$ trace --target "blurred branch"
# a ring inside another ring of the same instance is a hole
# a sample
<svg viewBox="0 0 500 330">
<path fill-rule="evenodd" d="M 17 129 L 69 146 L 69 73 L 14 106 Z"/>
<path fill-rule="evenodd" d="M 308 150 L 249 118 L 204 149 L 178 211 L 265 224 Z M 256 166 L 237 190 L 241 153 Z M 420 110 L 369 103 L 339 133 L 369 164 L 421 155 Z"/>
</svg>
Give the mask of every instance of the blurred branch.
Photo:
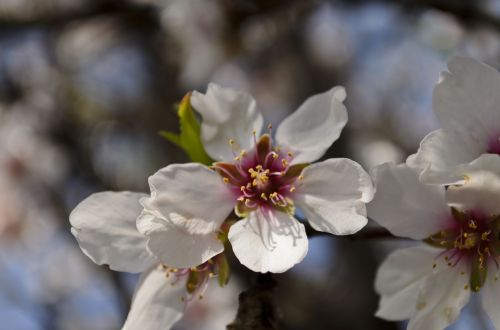
<svg viewBox="0 0 500 330">
<path fill-rule="evenodd" d="M 88 7 L 77 10 L 69 11 L 63 11 L 41 12 L 37 15 L 20 16 L 8 15 L 0 11 L 0 26 L 3 28 L 19 28 L 35 26 L 55 26 L 64 25 L 73 21 L 83 19 L 90 18 L 102 15 L 109 15 L 124 16 L 132 18 L 137 18 L 137 21 L 148 20 L 152 17 L 157 17 L 158 11 L 154 6 L 141 4 L 142 5 L 128 3 L 121 1 L 106 1 L 97 3 Z"/>
<path fill-rule="evenodd" d="M 348 239 L 353 240 L 378 239 L 402 239 L 393 235 L 386 229 L 381 227 L 379 228 L 368 228 L 366 227 L 361 230 L 355 234 L 351 235 L 343 236 L 333 236 L 329 233 L 325 232 L 317 231 L 307 222 L 302 222 L 305 227 L 307 236 L 310 238 L 320 236 L 329 236 Z"/>
<path fill-rule="evenodd" d="M 255 286 L 239 294 L 239 304 L 237 314 L 235 320 L 227 326 L 227 330 L 273 330 L 278 329 L 278 314 L 273 293 L 277 283 L 273 278 L 271 273 L 258 274 Z"/>
<path fill-rule="evenodd" d="M 462 22 L 466 24 L 479 25 L 485 25 L 500 31 L 500 17 L 488 12 L 481 7 L 482 1 L 443 0 L 382 0 L 385 2 L 393 3 L 401 6 L 407 9 L 412 10 L 433 9 L 445 12 L 454 16 Z"/>
</svg>

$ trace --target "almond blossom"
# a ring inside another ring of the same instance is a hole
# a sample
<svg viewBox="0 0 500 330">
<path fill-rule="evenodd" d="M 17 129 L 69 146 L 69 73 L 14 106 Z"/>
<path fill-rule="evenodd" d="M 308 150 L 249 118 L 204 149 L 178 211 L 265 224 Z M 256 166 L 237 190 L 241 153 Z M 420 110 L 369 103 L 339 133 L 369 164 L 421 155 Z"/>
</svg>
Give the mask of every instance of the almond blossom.
<svg viewBox="0 0 500 330">
<path fill-rule="evenodd" d="M 160 263 L 158 257 L 151 254 L 147 248 L 147 237 L 141 234 L 136 227 L 136 220 L 144 210 L 139 201 L 145 194 L 129 192 L 108 192 L 93 194 L 80 203 L 71 213 L 70 220 L 72 227 L 71 231 L 76 238 L 83 252 L 98 265 L 107 264 L 112 270 L 135 273 L 142 273 L 135 291 L 130 311 L 123 327 L 124 330 L 133 330 L 138 329 L 151 330 L 161 328 L 168 329 L 182 317 L 187 303 L 193 299 L 201 297 L 209 282 L 210 278 L 214 277 L 227 270 L 227 262 L 224 255 L 217 255 L 203 263 L 194 267 L 186 268 L 172 268 Z M 225 285 L 227 281 L 227 275 L 218 278 L 221 285 Z"/>
<path fill-rule="evenodd" d="M 483 307 L 496 327 L 500 329 L 500 318 L 497 310 L 500 294 L 499 269 L 500 247 L 500 205 L 497 200 L 500 195 L 500 158 L 495 155 L 485 155 L 457 170 L 465 180 L 446 189 L 439 185 L 426 185 L 420 182 L 416 171 L 405 165 L 384 164 L 374 169 L 373 175 L 377 191 L 373 200 L 369 205 L 369 213 L 373 219 L 386 228 L 394 235 L 418 240 L 422 243 L 412 247 L 398 250 L 389 255 L 378 271 L 375 284 L 376 291 L 381 295 L 380 305 L 376 315 L 387 320 L 409 320 L 408 329 L 443 329 L 458 319 L 461 310 L 468 302 L 472 294 L 480 294 Z"/>
<path fill-rule="evenodd" d="M 433 109 L 443 127 L 428 134 L 423 140 L 417 153 L 409 157 L 407 162 L 411 167 L 418 168 L 421 172 L 421 180 L 430 183 L 451 184 L 461 179 L 457 166 L 469 163 L 485 153 L 500 155 L 500 73 L 495 69 L 473 59 L 464 57 L 453 57 L 448 64 L 449 72 L 443 72 L 433 94 Z"/>
<path fill-rule="evenodd" d="M 229 228 L 228 238 L 236 256 L 242 264 L 257 272 L 284 272 L 303 259 L 309 249 L 304 225 L 294 217 L 296 207 L 300 208 L 314 229 L 340 235 L 355 233 L 367 224 L 365 203 L 371 200 L 373 193 L 371 179 L 361 166 L 348 159 L 332 159 L 308 165 L 322 156 L 339 135 L 347 120 L 347 112 L 343 102 L 346 96 L 343 87 L 336 87 L 327 92 L 311 97 L 278 127 L 274 139 L 270 127 L 269 132 L 262 135 L 263 117 L 257 110 L 254 99 L 246 93 L 226 89 L 211 83 L 205 95 L 194 91 L 190 103 L 201 115 L 201 139 L 206 151 L 216 162 L 210 167 L 195 163 L 168 165 L 149 178 L 151 196 L 142 200 L 144 211 L 138 222 L 138 230 L 148 237 L 147 249 L 163 263 L 175 267 L 191 267 L 202 263 L 223 251 L 224 246 L 218 239 L 219 229 L 233 211 L 240 219 Z"/>
</svg>

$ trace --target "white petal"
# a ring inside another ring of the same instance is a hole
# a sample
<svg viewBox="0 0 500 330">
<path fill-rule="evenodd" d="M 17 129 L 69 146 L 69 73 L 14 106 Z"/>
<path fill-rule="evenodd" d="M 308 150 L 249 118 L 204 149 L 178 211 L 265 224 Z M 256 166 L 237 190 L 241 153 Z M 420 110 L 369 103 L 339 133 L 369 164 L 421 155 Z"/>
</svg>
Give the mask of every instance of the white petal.
<svg viewBox="0 0 500 330">
<path fill-rule="evenodd" d="M 217 238 L 216 233 L 211 233 L 203 235 L 190 234 L 180 227 L 164 222 L 162 228 L 156 229 L 148 232 L 149 239 L 147 246 L 150 252 L 158 258 L 162 263 L 175 268 L 188 268 L 197 266 L 207 261 L 212 257 L 220 253 L 224 250 L 224 246 Z M 158 223 L 165 220 L 158 219 L 153 223 Z"/>
<path fill-rule="evenodd" d="M 443 329 L 457 320 L 461 310 L 467 303 L 470 297 L 470 289 L 466 289 L 466 285 L 468 286 L 470 277 L 466 262 L 461 262 L 454 267 L 448 267 L 429 276 L 423 281 L 417 301 L 417 310 L 408 323 L 408 330 L 437 329 Z"/>
<path fill-rule="evenodd" d="M 181 279 L 176 280 L 175 276 L 166 277 L 165 273 L 161 268 L 155 267 L 155 268 L 142 274 L 136 289 L 132 302 L 131 308 L 122 330 L 146 330 L 169 329 L 184 315 L 185 304 L 181 299 L 185 293 L 185 280 Z"/>
<path fill-rule="evenodd" d="M 448 64 L 449 72 L 444 72 L 433 93 L 433 107 L 436 114 L 445 128 L 465 133 L 481 143 L 486 148 L 488 138 L 493 134 L 500 134 L 500 112 L 498 108 L 500 101 L 500 73 L 495 69 L 470 58 L 460 57 L 453 57 Z"/>
<path fill-rule="evenodd" d="M 305 163 L 312 162 L 320 158 L 340 135 L 342 130 L 347 122 L 347 111 L 343 103 L 346 96 L 344 87 L 337 86 L 327 92 L 315 95 L 309 98 L 292 114 L 281 123 L 277 129 L 276 135 L 276 139 L 279 145 L 294 153 L 294 157 L 292 163 Z"/>
<path fill-rule="evenodd" d="M 304 226 L 293 217 L 282 212 L 259 209 L 250 213 L 248 217 L 237 222 L 230 228 L 228 237 L 232 245 L 233 251 L 240 262 L 254 272 L 268 272 L 279 273 L 284 272 L 303 260 L 307 253 L 308 247 L 308 242 Z"/>
<path fill-rule="evenodd" d="M 262 129 L 263 123 L 262 115 L 256 109 L 255 101 L 249 94 L 224 88 L 213 83 L 210 83 L 206 93 L 193 92 L 191 99 L 192 106 L 201 114 L 202 118 L 201 132 L 202 136 L 202 141 L 207 152 L 213 159 L 220 161 L 232 161 L 234 157 L 231 147 L 228 143 L 229 139 L 233 139 L 239 148 L 247 150 L 253 146 L 254 142 L 252 131 L 259 133 Z"/>
<path fill-rule="evenodd" d="M 496 267 L 496 263 L 490 263 L 489 268 L 488 277 L 481 291 L 482 299 L 482 305 L 491 320 L 493 324 L 496 329 L 500 329 L 500 314 L 498 310 L 498 307 L 500 303 L 500 287 L 499 272 Z"/>
<path fill-rule="evenodd" d="M 72 232 L 84 253 L 98 265 L 108 264 L 110 268 L 117 271 L 134 272 L 142 272 L 156 261 L 154 257 L 149 254 L 146 248 L 147 238 L 136 229 L 136 220 L 142 209 L 139 200 L 144 194 L 128 192 L 102 192 L 91 195 L 77 206 L 70 215 L 70 222 L 72 226 Z"/>
<path fill-rule="evenodd" d="M 375 281 L 375 288 L 377 292 L 381 297 L 376 316 L 389 320 L 402 320 L 409 319 L 415 311 L 417 303 L 417 298 L 422 281 L 433 272 L 433 268 L 434 258 L 442 251 L 426 245 L 421 245 L 413 247 L 397 250 L 388 256 L 381 265 L 377 273 Z"/>
<path fill-rule="evenodd" d="M 221 176 L 207 167 L 200 164 L 191 163 L 187 164 L 178 164 L 170 165 L 160 170 L 149 178 L 151 197 L 142 199 L 141 202 L 147 211 L 154 214 L 157 218 L 164 219 L 184 228 L 188 233 L 199 234 L 206 234 L 215 232 L 230 213 L 236 203 L 236 199 L 223 181 Z"/>
<path fill-rule="evenodd" d="M 442 225 L 450 216 L 450 212 L 445 200 L 445 191 L 442 186 L 426 185 L 420 182 L 416 172 L 403 164 L 397 166 L 391 163 L 386 163 L 374 168 L 372 175 L 376 188 L 376 192 L 373 201 L 368 204 L 368 215 L 395 235 L 417 239 L 423 239 L 443 229 Z"/>
<path fill-rule="evenodd" d="M 407 163 L 410 167 L 417 169 L 421 171 L 420 180 L 425 183 L 446 184 L 454 183 L 462 179 L 456 172 L 457 168 L 460 164 L 468 163 L 476 158 L 485 151 L 484 146 L 478 142 L 467 132 L 459 132 L 443 129 L 430 132 L 421 142 L 418 152 L 408 158 Z"/>
<path fill-rule="evenodd" d="M 500 214 L 500 205 L 499 201 L 500 191 L 500 156 L 493 154 L 485 154 L 469 164 L 460 166 L 458 170 L 462 177 L 466 178 L 461 185 L 450 186 L 447 191 L 446 197 L 449 204 L 463 210 L 477 210 L 486 212 L 486 214 Z"/>
<path fill-rule="evenodd" d="M 360 165 L 350 159 L 340 158 L 338 159 L 331 159 L 308 166 L 302 172 L 303 180 L 298 181 L 297 189 L 294 198 L 297 205 L 303 212 L 314 229 L 338 235 L 345 235 L 355 233 L 367 224 L 365 203 L 370 201 L 373 196 L 373 186 L 369 176 Z"/>
</svg>

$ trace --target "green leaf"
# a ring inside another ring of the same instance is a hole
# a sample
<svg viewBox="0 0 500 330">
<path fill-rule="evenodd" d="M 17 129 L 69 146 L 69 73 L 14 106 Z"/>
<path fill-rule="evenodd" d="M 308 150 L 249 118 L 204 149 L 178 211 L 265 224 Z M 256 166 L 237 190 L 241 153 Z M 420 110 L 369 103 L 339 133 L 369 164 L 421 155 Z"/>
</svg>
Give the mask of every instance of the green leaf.
<svg viewBox="0 0 500 330">
<path fill-rule="evenodd" d="M 178 107 L 179 125 L 180 123 L 180 133 L 178 134 L 166 131 L 161 131 L 160 135 L 181 148 L 185 151 L 191 160 L 191 161 L 207 165 L 211 165 L 213 161 L 206 152 L 201 141 L 200 132 L 200 125 L 191 106 L 190 98 L 191 96 L 191 92 L 184 96 Z"/>
</svg>

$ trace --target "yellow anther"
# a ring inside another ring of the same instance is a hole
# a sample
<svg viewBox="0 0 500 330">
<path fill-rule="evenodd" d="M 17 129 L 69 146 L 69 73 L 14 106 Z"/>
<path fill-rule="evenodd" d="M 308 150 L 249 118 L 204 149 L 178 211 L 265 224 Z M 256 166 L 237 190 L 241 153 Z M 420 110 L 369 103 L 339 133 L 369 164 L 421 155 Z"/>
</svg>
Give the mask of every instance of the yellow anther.
<svg viewBox="0 0 500 330">
<path fill-rule="evenodd" d="M 289 157 L 293 157 L 293 153 L 289 151 L 287 154 Z"/>
<path fill-rule="evenodd" d="M 245 157 L 247 154 L 246 150 L 242 149 L 244 150 L 241 150 L 239 156 L 241 157 Z"/>
<path fill-rule="evenodd" d="M 464 234 L 463 232 L 463 237 L 466 238 L 468 237 L 468 233 L 466 231 Z"/>
<path fill-rule="evenodd" d="M 260 197 L 265 200 L 269 200 L 268 199 L 265 194 L 266 193 L 261 193 Z"/>
<path fill-rule="evenodd" d="M 468 225 L 469 227 L 469 228 L 473 229 L 477 229 L 477 227 L 476 223 L 472 220 L 470 220 Z"/>
<path fill-rule="evenodd" d="M 303 180 L 304 178 L 304 176 L 303 175 L 299 175 L 298 180 Z"/>
<path fill-rule="evenodd" d="M 272 155 L 273 159 L 277 159 L 279 156 L 277 153 L 273 152 Z"/>
<path fill-rule="evenodd" d="M 289 191 L 291 192 L 295 192 L 296 188 L 293 186 L 292 186 Z"/>
<path fill-rule="evenodd" d="M 227 177 L 223 177 L 223 182 L 225 183 L 229 183 L 229 179 Z"/>
<path fill-rule="evenodd" d="M 270 194 L 269 197 L 269 198 L 273 199 L 271 198 L 276 198 L 278 195 L 278 193 L 276 192 L 274 192 Z"/>
<path fill-rule="evenodd" d="M 286 167 L 288 165 L 288 161 L 286 159 L 282 159 L 282 163 L 283 167 Z"/>
<path fill-rule="evenodd" d="M 464 287 L 464 290 L 468 290 L 469 288 L 470 287 L 466 284 Z"/>
<path fill-rule="evenodd" d="M 245 186 L 241 186 L 240 189 L 242 191 L 243 191 L 247 188 Z"/>
<path fill-rule="evenodd" d="M 433 263 L 432 267 L 435 268 L 437 267 L 437 264 L 435 263 Z"/>
<path fill-rule="evenodd" d="M 258 133 L 257 132 L 256 130 L 253 130 L 252 133 L 254 136 Z"/>
<path fill-rule="evenodd" d="M 267 128 L 270 130 L 273 128 L 272 124 L 268 124 Z"/>
<path fill-rule="evenodd" d="M 481 236 L 481 239 L 486 241 L 487 239 L 488 241 L 488 236 L 491 234 L 491 230 L 486 231 L 488 232 L 483 232 Z"/>
<path fill-rule="evenodd" d="M 237 161 L 241 160 L 241 156 L 237 156 L 233 159 L 236 161 Z"/>
<path fill-rule="evenodd" d="M 256 170 L 252 168 L 251 168 L 247 171 L 250 173 L 252 180 L 253 178 L 252 185 L 256 187 L 259 183 L 261 184 L 265 184 L 269 179 L 268 175 L 270 171 L 268 170 L 270 169 L 263 170 L 263 167 L 260 165 L 256 165 Z"/>
<path fill-rule="evenodd" d="M 244 196 L 240 196 L 237 200 L 241 202 L 242 202 L 246 199 L 245 198 Z"/>
<path fill-rule="evenodd" d="M 229 141 L 228 141 L 231 146 L 235 144 L 235 140 L 233 139 L 229 139 Z"/>
</svg>

